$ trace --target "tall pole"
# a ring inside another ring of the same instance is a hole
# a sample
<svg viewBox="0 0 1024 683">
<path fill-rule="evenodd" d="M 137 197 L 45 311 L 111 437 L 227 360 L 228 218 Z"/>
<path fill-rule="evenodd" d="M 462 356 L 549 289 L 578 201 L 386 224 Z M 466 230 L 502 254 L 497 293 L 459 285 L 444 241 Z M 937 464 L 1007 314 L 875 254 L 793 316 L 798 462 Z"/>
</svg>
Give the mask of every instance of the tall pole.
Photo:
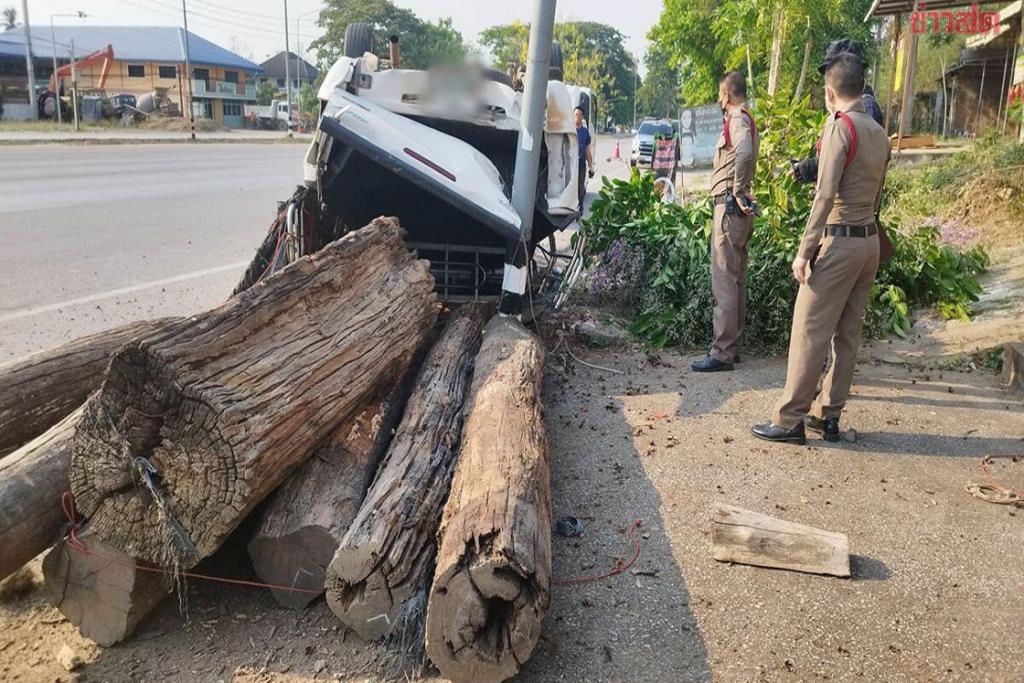
<svg viewBox="0 0 1024 683">
<path fill-rule="evenodd" d="M 284 0 L 284 17 L 285 39 L 285 59 L 287 116 L 289 137 L 292 137 L 291 100 L 290 53 L 288 22 L 288 5 L 287 0 Z"/>
<path fill-rule="evenodd" d="M 520 219 L 520 239 L 507 243 L 500 312 L 504 315 L 520 315 L 527 282 L 528 262 L 528 245 L 531 239 L 537 189 L 538 171 L 543 140 L 543 128 L 547 99 L 547 91 L 556 4 L 556 0 L 534 0 L 534 9 L 531 24 L 514 175 L 512 189 L 512 204 Z"/>
<path fill-rule="evenodd" d="M 633 115 L 631 128 L 637 128 L 637 92 L 638 70 L 638 61 L 634 56 L 634 79 L 633 102 Z"/>
<path fill-rule="evenodd" d="M 61 100 L 60 96 L 61 84 L 58 74 L 58 68 L 54 26 L 53 20 L 55 15 L 50 15 L 51 35 L 53 74 L 52 78 L 54 85 L 55 106 L 57 115 L 58 126 L 58 130 L 62 130 L 62 123 Z"/>
<path fill-rule="evenodd" d="M 70 40 L 70 58 L 72 86 L 72 103 L 74 126 L 75 131 L 80 131 L 80 126 L 78 106 L 78 89 L 74 40 L 72 37 Z"/>
<path fill-rule="evenodd" d="M 27 73 L 27 85 L 29 100 L 31 111 L 31 118 L 38 118 L 38 112 L 35 85 L 35 77 L 32 48 L 31 32 L 28 11 L 27 0 L 22 0 L 23 14 L 23 20 L 25 32 L 26 65 Z"/>
<path fill-rule="evenodd" d="M 190 124 L 190 139 L 195 141 L 196 137 L 193 96 L 193 85 L 192 81 L 193 77 L 190 61 L 189 40 L 189 35 L 187 21 L 187 17 L 186 0 L 182 0 L 183 16 L 185 65 L 186 71 L 185 78 L 188 88 L 188 112 Z"/>
<path fill-rule="evenodd" d="M 918 51 L 918 33 L 911 31 L 907 41 L 907 47 L 905 52 L 906 62 L 906 69 L 903 86 L 904 90 L 901 102 L 897 141 L 894 157 L 898 158 L 900 154 L 904 135 L 910 133 L 913 114 L 913 105 L 914 85 L 916 66 L 916 59 Z M 920 9 L 920 0 L 914 0 L 913 12 L 916 14 Z"/>
</svg>

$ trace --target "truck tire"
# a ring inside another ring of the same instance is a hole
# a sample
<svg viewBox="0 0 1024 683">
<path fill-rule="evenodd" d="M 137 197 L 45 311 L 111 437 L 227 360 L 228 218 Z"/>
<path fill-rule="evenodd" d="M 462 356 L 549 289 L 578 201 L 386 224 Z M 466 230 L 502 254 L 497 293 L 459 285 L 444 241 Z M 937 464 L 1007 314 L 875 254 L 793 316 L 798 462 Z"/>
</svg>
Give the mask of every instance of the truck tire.
<svg viewBox="0 0 1024 683">
<path fill-rule="evenodd" d="M 373 52 L 374 44 L 374 39 L 372 25 L 366 22 L 353 22 L 346 27 L 344 39 L 344 53 L 345 57 L 358 58 L 367 52 Z"/>
<path fill-rule="evenodd" d="M 485 79 L 496 82 L 501 83 L 510 87 L 513 87 L 513 82 L 511 77 L 503 71 L 491 68 L 484 68 L 483 72 Z"/>
<path fill-rule="evenodd" d="M 288 131 L 288 122 L 282 118 L 277 121 L 277 129 L 281 131 Z"/>
<path fill-rule="evenodd" d="M 549 70 L 549 80 L 562 80 L 563 76 L 564 68 L 562 50 L 559 41 L 553 40 L 551 44 L 551 48 Z"/>
</svg>

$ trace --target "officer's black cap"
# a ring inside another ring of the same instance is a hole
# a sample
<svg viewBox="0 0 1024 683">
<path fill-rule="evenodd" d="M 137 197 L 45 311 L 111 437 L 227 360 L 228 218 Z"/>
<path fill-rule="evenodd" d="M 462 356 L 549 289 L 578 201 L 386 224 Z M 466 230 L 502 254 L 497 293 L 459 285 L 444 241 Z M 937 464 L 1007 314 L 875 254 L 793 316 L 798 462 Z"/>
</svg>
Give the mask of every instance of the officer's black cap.
<svg viewBox="0 0 1024 683">
<path fill-rule="evenodd" d="M 823 75 L 828 68 L 835 60 L 838 55 L 844 53 L 850 53 L 860 58 L 865 68 L 869 65 L 864 59 L 862 47 L 857 41 L 845 38 L 834 40 L 828 45 L 823 62 L 818 67 L 819 73 Z"/>
</svg>

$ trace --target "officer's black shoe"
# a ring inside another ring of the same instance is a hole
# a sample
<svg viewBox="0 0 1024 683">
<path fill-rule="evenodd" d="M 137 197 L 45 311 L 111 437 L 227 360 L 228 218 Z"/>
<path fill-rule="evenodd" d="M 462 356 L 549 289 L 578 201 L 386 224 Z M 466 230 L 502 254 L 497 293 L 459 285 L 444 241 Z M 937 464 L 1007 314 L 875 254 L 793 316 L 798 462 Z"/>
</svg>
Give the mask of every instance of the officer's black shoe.
<svg viewBox="0 0 1024 683">
<path fill-rule="evenodd" d="M 733 359 L 733 363 L 736 364 L 740 363 L 741 361 L 740 355 L 738 354 L 736 354 Z"/>
<path fill-rule="evenodd" d="M 733 364 L 721 361 L 709 355 L 704 358 L 691 364 L 691 369 L 695 372 L 708 372 L 731 371 L 734 369 Z"/>
<path fill-rule="evenodd" d="M 788 429 L 778 426 L 773 423 L 758 424 L 751 427 L 751 433 L 756 437 L 768 441 L 788 443 L 794 443 L 800 445 L 806 444 L 806 439 L 804 423 L 800 422 L 792 428 Z"/>
<path fill-rule="evenodd" d="M 811 415 L 804 416 L 803 424 L 806 428 L 821 434 L 824 440 L 832 442 L 839 441 L 841 437 L 839 427 L 839 417 L 834 417 L 818 418 Z"/>
</svg>

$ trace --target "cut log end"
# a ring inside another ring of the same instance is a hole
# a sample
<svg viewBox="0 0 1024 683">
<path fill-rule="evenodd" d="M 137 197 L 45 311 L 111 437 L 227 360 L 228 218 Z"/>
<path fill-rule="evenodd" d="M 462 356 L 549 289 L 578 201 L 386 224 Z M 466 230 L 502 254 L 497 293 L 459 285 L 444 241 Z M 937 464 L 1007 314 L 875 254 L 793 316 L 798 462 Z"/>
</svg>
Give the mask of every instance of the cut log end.
<svg viewBox="0 0 1024 683">
<path fill-rule="evenodd" d="M 84 636 L 103 646 L 113 645 L 128 638 L 144 618 L 151 613 L 172 590 L 173 584 L 166 574 L 140 569 L 133 558 L 104 543 L 89 533 L 83 533 L 80 537 L 88 551 L 84 551 L 63 540 L 44 557 L 43 567 L 45 590 L 50 601 Z"/>
</svg>

